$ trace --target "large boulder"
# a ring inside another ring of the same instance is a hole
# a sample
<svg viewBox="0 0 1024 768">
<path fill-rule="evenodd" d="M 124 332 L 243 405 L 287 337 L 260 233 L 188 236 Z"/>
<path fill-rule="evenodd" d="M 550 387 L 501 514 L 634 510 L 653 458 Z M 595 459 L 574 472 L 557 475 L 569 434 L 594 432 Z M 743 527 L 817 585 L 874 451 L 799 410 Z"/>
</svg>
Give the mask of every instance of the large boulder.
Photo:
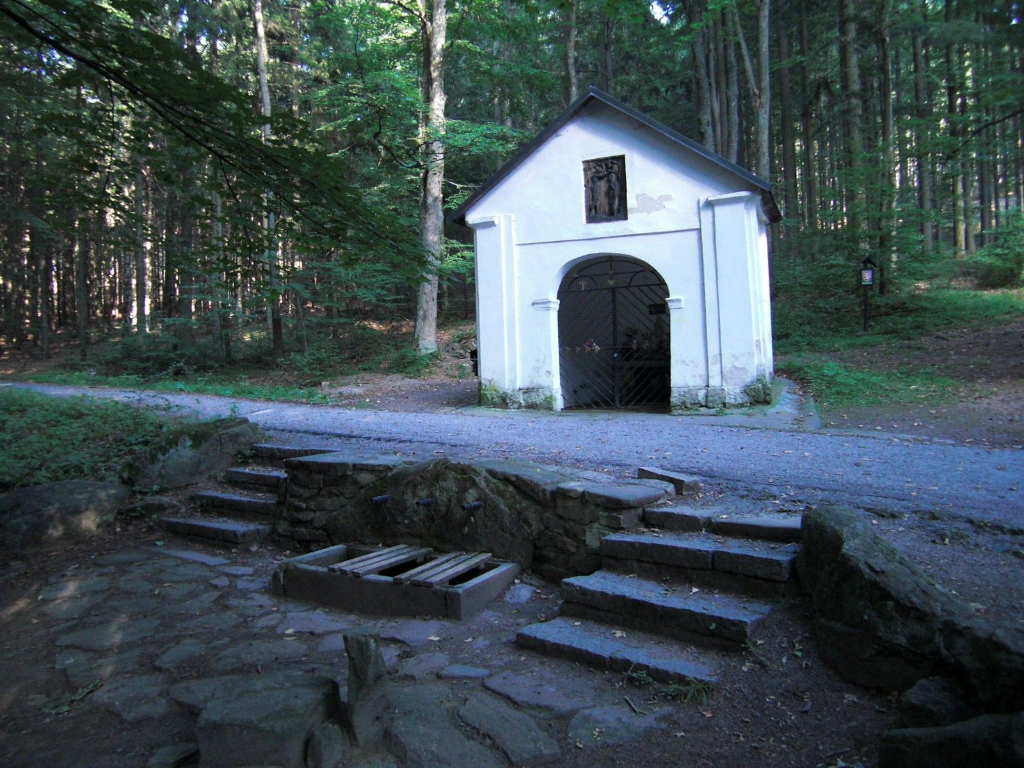
<svg viewBox="0 0 1024 768">
<path fill-rule="evenodd" d="M 978 618 L 961 599 L 941 588 L 925 572 L 874 533 L 863 518 L 851 510 L 824 508 L 803 515 L 803 549 L 797 561 L 799 579 L 816 617 L 821 653 L 846 679 L 859 684 L 891 690 L 903 690 L 936 673 L 946 674 L 962 687 L 971 706 L 993 714 L 1018 711 L 1024 699 L 1024 632 L 1009 626 L 997 626 Z M 927 685 L 918 694 L 928 693 Z"/>
<path fill-rule="evenodd" d="M 978 618 L 957 616 L 949 618 L 942 624 L 940 636 L 944 657 L 953 667 L 954 671 L 967 683 L 974 697 L 987 711 L 1006 713 L 1018 711 L 1024 703 L 1024 632 L 1014 628 L 994 625 Z"/>
<path fill-rule="evenodd" d="M 113 520 L 118 509 L 128 501 L 130 490 L 119 482 L 74 479 L 19 489 L 0 497 L 0 547 L 23 548 L 75 538 L 82 538 L 93 534 Z"/>
<path fill-rule="evenodd" d="M 129 459 L 122 469 L 122 476 L 133 487 L 148 489 L 159 488 L 177 488 L 199 483 L 211 476 L 219 474 L 235 463 L 238 455 L 249 450 L 264 437 L 257 426 L 240 417 L 230 417 L 209 421 L 178 424 L 145 449 Z"/>
<path fill-rule="evenodd" d="M 822 508 L 803 515 L 803 547 L 796 564 L 801 585 L 816 616 L 821 652 L 846 679 L 859 684 L 891 690 L 901 690 L 938 671 L 944 659 L 940 630 L 944 621 L 966 615 L 963 604 L 890 544 L 877 536 L 863 518 L 850 509 Z"/>
<path fill-rule="evenodd" d="M 899 729 L 890 730 L 883 738 L 878 761 L 879 768 L 979 768 L 983 766 L 1006 768 L 1024 768 L 1024 712 L 1011 715 L 987 715 L 942 727 Z"/>
</svg>

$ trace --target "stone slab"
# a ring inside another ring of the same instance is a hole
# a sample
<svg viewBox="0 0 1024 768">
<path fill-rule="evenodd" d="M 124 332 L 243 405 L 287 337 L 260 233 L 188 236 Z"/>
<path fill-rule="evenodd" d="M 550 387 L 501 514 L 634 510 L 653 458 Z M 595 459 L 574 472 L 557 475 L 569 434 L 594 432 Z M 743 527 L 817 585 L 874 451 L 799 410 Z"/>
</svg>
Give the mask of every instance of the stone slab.
<svg viewBox="0 0 1024 768">
<path fill-rule="evenodd" d="M 400 664 L 398 675 L 400 679 L 410 679 L 421 681 L 433 676 L 441 669 L 448 666 L 450 662 L 450 658 L 447 654 L 438 652 L 428 652 L 405 660 Z"/>
<path fill-rule="evenodd" d="M 111 655 L 100 657 L 84 651 L 70 650 L 58 654 L 55 668 L 63 669 L 71 686 L 76 689 L 83 688 L 95 683 L 105 682 L 117 676 L 136 671 L 139 667 L 144 649 L 136 648 Z"/>
<path fill-rule="evenodd" d="M 339 632 L 349 629 L 356 623 L 353 617 L 343 617 L 328 615 L 318 610 L 311 611 L 287 612 L 277 631 L 282 634 L 290 631 L 294 633 L 306 633 L 319 636 Z"/>
<path fill-rule="evenodd" d="M 177 768 L 195 755 L 198 751 L 197 745 L 193 743 L 183 743 L 170 745 L 159 750 L 147 761 L 146 768 Z"/>
<path fill-rule="evenodd" d="M 265 469 L 258 469 L 246 467 L 232 467 L 225 471 L 224 478 L 228 483 L 236 483 L 249 486 L 255 486 L 276 489 L 287 480 L 287 473 L 281 470 Z"/>
<path fill-rule="evenodd" d="M 437 621 L 410 619 L 389 622 L 381 627 L 378 634 L 381 639 L 397 641 L 413 647 L 417 647 L 434 641 L 430 638 L 444 636 L 442 623 Z"/>
<path fill-rule="evenodd" d="M 394 715 L 385 732 L 385 742 L 390 751 L 405 768 L 496 768 L 501 764 L 485 747 L 466 738 L 451 722 L 445 704 L 450 698 L 450 691 L 445 685 L 418 685 L 408 689 L 392 689 L 388 694 L 388 704 Z"/>
<path fill-rule="evenodd" d="M 697 655 L 694 650 L 685 648 L 679 644 L 632 630 L 628 632 L 602 624 L 561 617 L 553 620 L 524 627 L 517 633 L 517 644 L 526 648 L 584 663 L 615 672 L 646 671 L 651 678 L 662 683 L 685 684 L 696 681 L 712 683 L 718 680 L 717 665 L 709 659 L 704 661 L 687 658 Z"/>
<path fill-rule="evenodd" d="M 490 676 L 491 672 L 485 668 L 478 667 L 461 664 L 452 664 L 441 669 L 437 672 L 437 676 L 443 680 L 469 680 L 482 679 Z"/>
<path fill-rule="evenodd" d="M 272 495 L 254 493 L 250 495 L 212 491 L 200 491 L 192 495 L 193 500 L 201 507 L 221 510 L 242 515 L 265 516 L 273 516 L 277 509 L 277 497 Z"/>
<path fill-rule="evenodd" d="M 704 530 L 713 513 L 709 510 L 698 510 L 682 507 L 670 507 L 650 508 L 644 510 L 644 520 L 648 526 L 668 531 L 681 532 L 699 532 Z"/>
<path fill-rule="evenodd" d="M 711 517 L 708 521 L 708 530 L 718 534 L 774 541 L 795 542 L 801 540 L 801 516 L 779 516 L 775 517 L 761 516 L 763 517 L 731 518 Z"/>
<path fill-rule="evenodd" d="M 133 551 L 127 552 L 120 552 L 97 556 L 92 561 L 95 565 L 110 566 L 132 564 L 144 561 L 150 559 L 151 555 L 146 552 Z"/>
<path fill-rule="evenodd" d="M 170 688 L 169 695 L 170 699 L 192 713 L 197 714 L 202 711 L 213 698 L 226 691 L 234 695 L 249 692 L 306 685 L 309 676 L 300 670 L 279 670 L 262 674 L 240 674 L 222 675 L 189 680 L 175 684 Z"/>
<path fill-rule="evenodd" d="M 715 570 L 779 582 L 787 581 L 792 577 L 797 551 L 794 545 L 774 550 L 765 550 L 743 545 L 741 542 L 722 546 L 715 551 L 713 557 Z"/>
<path fill-rule="evenodd" d="M 530 716 L 513 708 L 502 700 L 484 693 L 474 693 L 458 711 L 462 720 L 491 739 L 506 755 L 514 766 L 544 764 L 561 758 L 561 751 L 556 742 L 544 733 Z"/>
<path fill-rule="evenodd" d="M 45 600 L 68 599 L 94 593 L 107 591 L 111 584 L 111 578 L 105 575 L 82 578 L 70 577 L 60 578 L 54 583 L 40 590 L 38 597 Z"/>
<path fill-rule="evenodd" d="M 547 714 L 559 716 L 571 714 L 592 704 L 592 697 L 575 692 L 567 693 L 559 688 L 556 680 L 543 675 L 525 676 L 512 672 L 505 672 L 489 677 L 483 683 L 487 689 L 504 697 L 521 707 Z"/>
<path fill-rule="evenodd" d="M 186 638 L 168 648 L 155 659 L 154 665 L 157 669 L 165 671 L 177 668 L 202 655 L 208 649 L 206 644 L 194 638 Z"/>
<path fill-rule="evenodd" d="M 702 494 L 704 487 L 703 479 L 694 475 L 670 471 L 655 467 L 640 467 L 637 471 L 637 477 L 641 479 L 652 479 L 670 483 L 675 489 L 677 496 L 696 496 Z"/>
<path fill-rule="evenodd" d="M 332 453 L 334 450 L 327 448 L 315 448 L 273 443 L 261 443 L 254 445 L 252 450 L 254 455 L 259 458 L 279 461 L 285 459 L 324 453 Z"/>
<path fill-rule="evenodd" d="M 267 667 L 276 663 L 293 661 L 303 658 L 307 652 L 305 645 L 299 640 L 273 639 L 257 639 L 238 642 L 223 651 L 209 663 L 209 670 L 216 673 L 232 672 L 246 668 Z"/>
<path fill-rule="evenodd" d="M 192 518 L 165 518 L 159 519 L 160 526 L 165 530 L 176 535 L 201 538 L 216 542 L 234 545 L 258 541 L 270 533 L 270 526 L 230 520 L 215 520 Z"/>
<path fill-rule="evenodd" d="M 599 707 L 579 712 L 570 722 L 568 728 L 568 735 L 571 740 L 587 746 L 611 746 L 631 742 L 641 737 L 650 730 L 664 730 L 666 726 L 658 722 L 657 714 L 640 715 L 625 707 Z"/>
<path fill-rule="evenodd" d="M 661 583 L 638 578 L 633 578 L 607 571 L 599 571 L 587 576 L 569 578 L 562 581 L 563 595 L 567 604 L 576 603 L 658 628 L 687 632 L 740 644 L 748 642 L 752 632 L 768 613 L 770 606 L 759 601 L 741 599 L 724 593 L 715 595 L 693 594 L 687 589 L 673 590 Z"/>
<path fill-rule="evenodd" d="M 94 627 L 59 636 L 55 642 L 60 647 L 72 647 L 96 651 L 104 651 L 132 644 L 149 638 L 155 633 L 160 621 L 156 619 L 130 619 L 119 617 Z"/>
<path fill-rule="evenodd" d="M 108 596 L 104 591 L 75 597 L 56 600 L 44 606 L 42 610 L 49 616 L 55 619 L 63 621 L 79 618 L 93 607 L 103 601 Z"/>
<path fill-rule="evenodd" d="M 669 534 L 637 533 L 607 535 L 601 541 L 601 553 L 607 556 L 629 560 L 638 560 L 663 564 L 681 568 L 707 570 L 713 568 L 713 553 L 717 547 L 716 543 L 697 539 L 690 539 Z"/>
<path fill-rule="evenodd" d="M 209 566 L 220 566 L 227 565 L 230 561 L 225 558 L 195 551 L 163 547 L 151 547 L 151 551 L 157 552 L 172 557 Z"/>
<path fill-rule="evenodd" d="M 675 490 L 670 484 L 652 480 L 638 480 L 613 483 L 586 482 L 582 484 L 583 498 L 599 506 L 611 509 L 622 509 L 639 508 L 675 497 Z"/>
<path fill-rule="evenodd" d="M 321 723 L 337 721 L 339 701 L 337 684 L 331 678 L 307 674 L 302 684 L 254 689 L 245 685 L 228 687 L 208 701 L 197 720 L 196 733 L 200 754 L 200 768 L 242 768 L 259 765 L 274 765 L 283 768 L 305 768 L 306 747 L 312 731 Z"/>
<path fill-rule="evenodd" d="M 161 675 L 142 675 L 122 678 L 108 682 L 89 697 L 93 704 L 116 714 L 129 723 L 160 719 L 170 711 L 170 703 L 165 693 L 166 689 Z"/>
</svg>

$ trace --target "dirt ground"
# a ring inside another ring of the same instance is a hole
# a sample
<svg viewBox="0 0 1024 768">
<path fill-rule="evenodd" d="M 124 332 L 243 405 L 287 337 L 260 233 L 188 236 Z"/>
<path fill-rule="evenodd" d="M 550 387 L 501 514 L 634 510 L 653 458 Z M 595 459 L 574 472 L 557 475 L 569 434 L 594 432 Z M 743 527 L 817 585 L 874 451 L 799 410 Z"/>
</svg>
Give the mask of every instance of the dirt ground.
<svg viewBox="0 0 1024 768">
<path fill-rule="evenodd" d="M 856 368 L 878 371 L 900 369 L 926 370 L 964 384 L 964 398 L 958 402 L 928 405 L 898 404 L 868 408 L 849 408 L 823 413 L 825 426 L 846 429 L 882 431 L 984 446 L 1024 448 L 1024 320 L 1015 322 L 984 328 L 950 329 L 911 341 L 900 341 L 869 348 L 848 350 L 842 353 L 842 362 Z"/>
</svg>

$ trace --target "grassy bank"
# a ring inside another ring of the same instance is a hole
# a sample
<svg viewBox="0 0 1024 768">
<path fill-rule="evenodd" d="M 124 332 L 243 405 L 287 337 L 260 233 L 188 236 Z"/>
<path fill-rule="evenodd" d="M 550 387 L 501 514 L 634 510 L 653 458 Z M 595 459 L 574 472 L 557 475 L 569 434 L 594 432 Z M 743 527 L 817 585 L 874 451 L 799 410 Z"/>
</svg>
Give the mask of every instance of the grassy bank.
<svg viewBox="0 0 1024 768">
<path fill-rule="evenodd" d="M 74 478 L 98 478 L 116 471 L 127 455 L 155 439 L 173 421 L 171 417 L 136 408 L 123 403 L 95 401 L 85 397 L 56 398 L 25 390 L 6 388 L 0 390 L 0 433 L 5 437 L 0 443 L 0 491 L 23 486 Z"/>
<path fill-rule="evenodd" d="M 1024 317 L 1024 289 L 994 291 L 934 289 L 892 297 L 872 297 L 873 309 L 869 332 L 862 332 L 859 316 L 853 307 L 845 314 L 824 314 L 790 302 L 776 310 L 776 368 L 779 373 L 803 382 L 826 410 L 859 407 L 948 403 L 964 396 L 982 394 L 975 385 L 958 379 L 943 367 L 941 360 L 923 361 L 919 350 L 915 355 L 916 365 L 897 363 L 865 365 L 863 359 L 871 356 L 850 354 L 875 348 L 880 351 L 889 347 L 899 350 L 901 344 L 950 332 L 1002 324 Z M 900 358 L 897 351 L 877 357 Z"/>
</svg>

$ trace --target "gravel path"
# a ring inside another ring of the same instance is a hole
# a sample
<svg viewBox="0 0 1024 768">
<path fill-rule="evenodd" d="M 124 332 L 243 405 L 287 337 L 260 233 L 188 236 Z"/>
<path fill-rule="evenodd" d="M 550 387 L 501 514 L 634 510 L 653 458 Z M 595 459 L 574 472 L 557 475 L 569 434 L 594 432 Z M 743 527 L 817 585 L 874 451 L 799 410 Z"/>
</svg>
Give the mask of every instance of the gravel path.
<svg viewBox="0 0 1024 768">
<path fill-rule="evenodd" d="M 604 469 L 623 476 L 644 465 L 698 474 L 731 488 L 738 487 L 788 504 L 838 503 L 903 510 L 940 510 L 1006 526 L 1024 527 L 1024 451 L 980 448 L 929 442 L 882 433 L 872 436 L 710 425 L 704 420 L 649 414 L 499 412 L 476 409 L 439 413 L 402 413 L 251 401 L 200 395 L 177 395 L 45 385 L 19 385 L 59 397 L 80 394 L 192 411 L 204 417 L 233 414 L 248 417 L 278 439 L 298 444 L 366 447 L 369 451 L 431 457 L 438 456 L 497 456 Z"/>
</svg>

